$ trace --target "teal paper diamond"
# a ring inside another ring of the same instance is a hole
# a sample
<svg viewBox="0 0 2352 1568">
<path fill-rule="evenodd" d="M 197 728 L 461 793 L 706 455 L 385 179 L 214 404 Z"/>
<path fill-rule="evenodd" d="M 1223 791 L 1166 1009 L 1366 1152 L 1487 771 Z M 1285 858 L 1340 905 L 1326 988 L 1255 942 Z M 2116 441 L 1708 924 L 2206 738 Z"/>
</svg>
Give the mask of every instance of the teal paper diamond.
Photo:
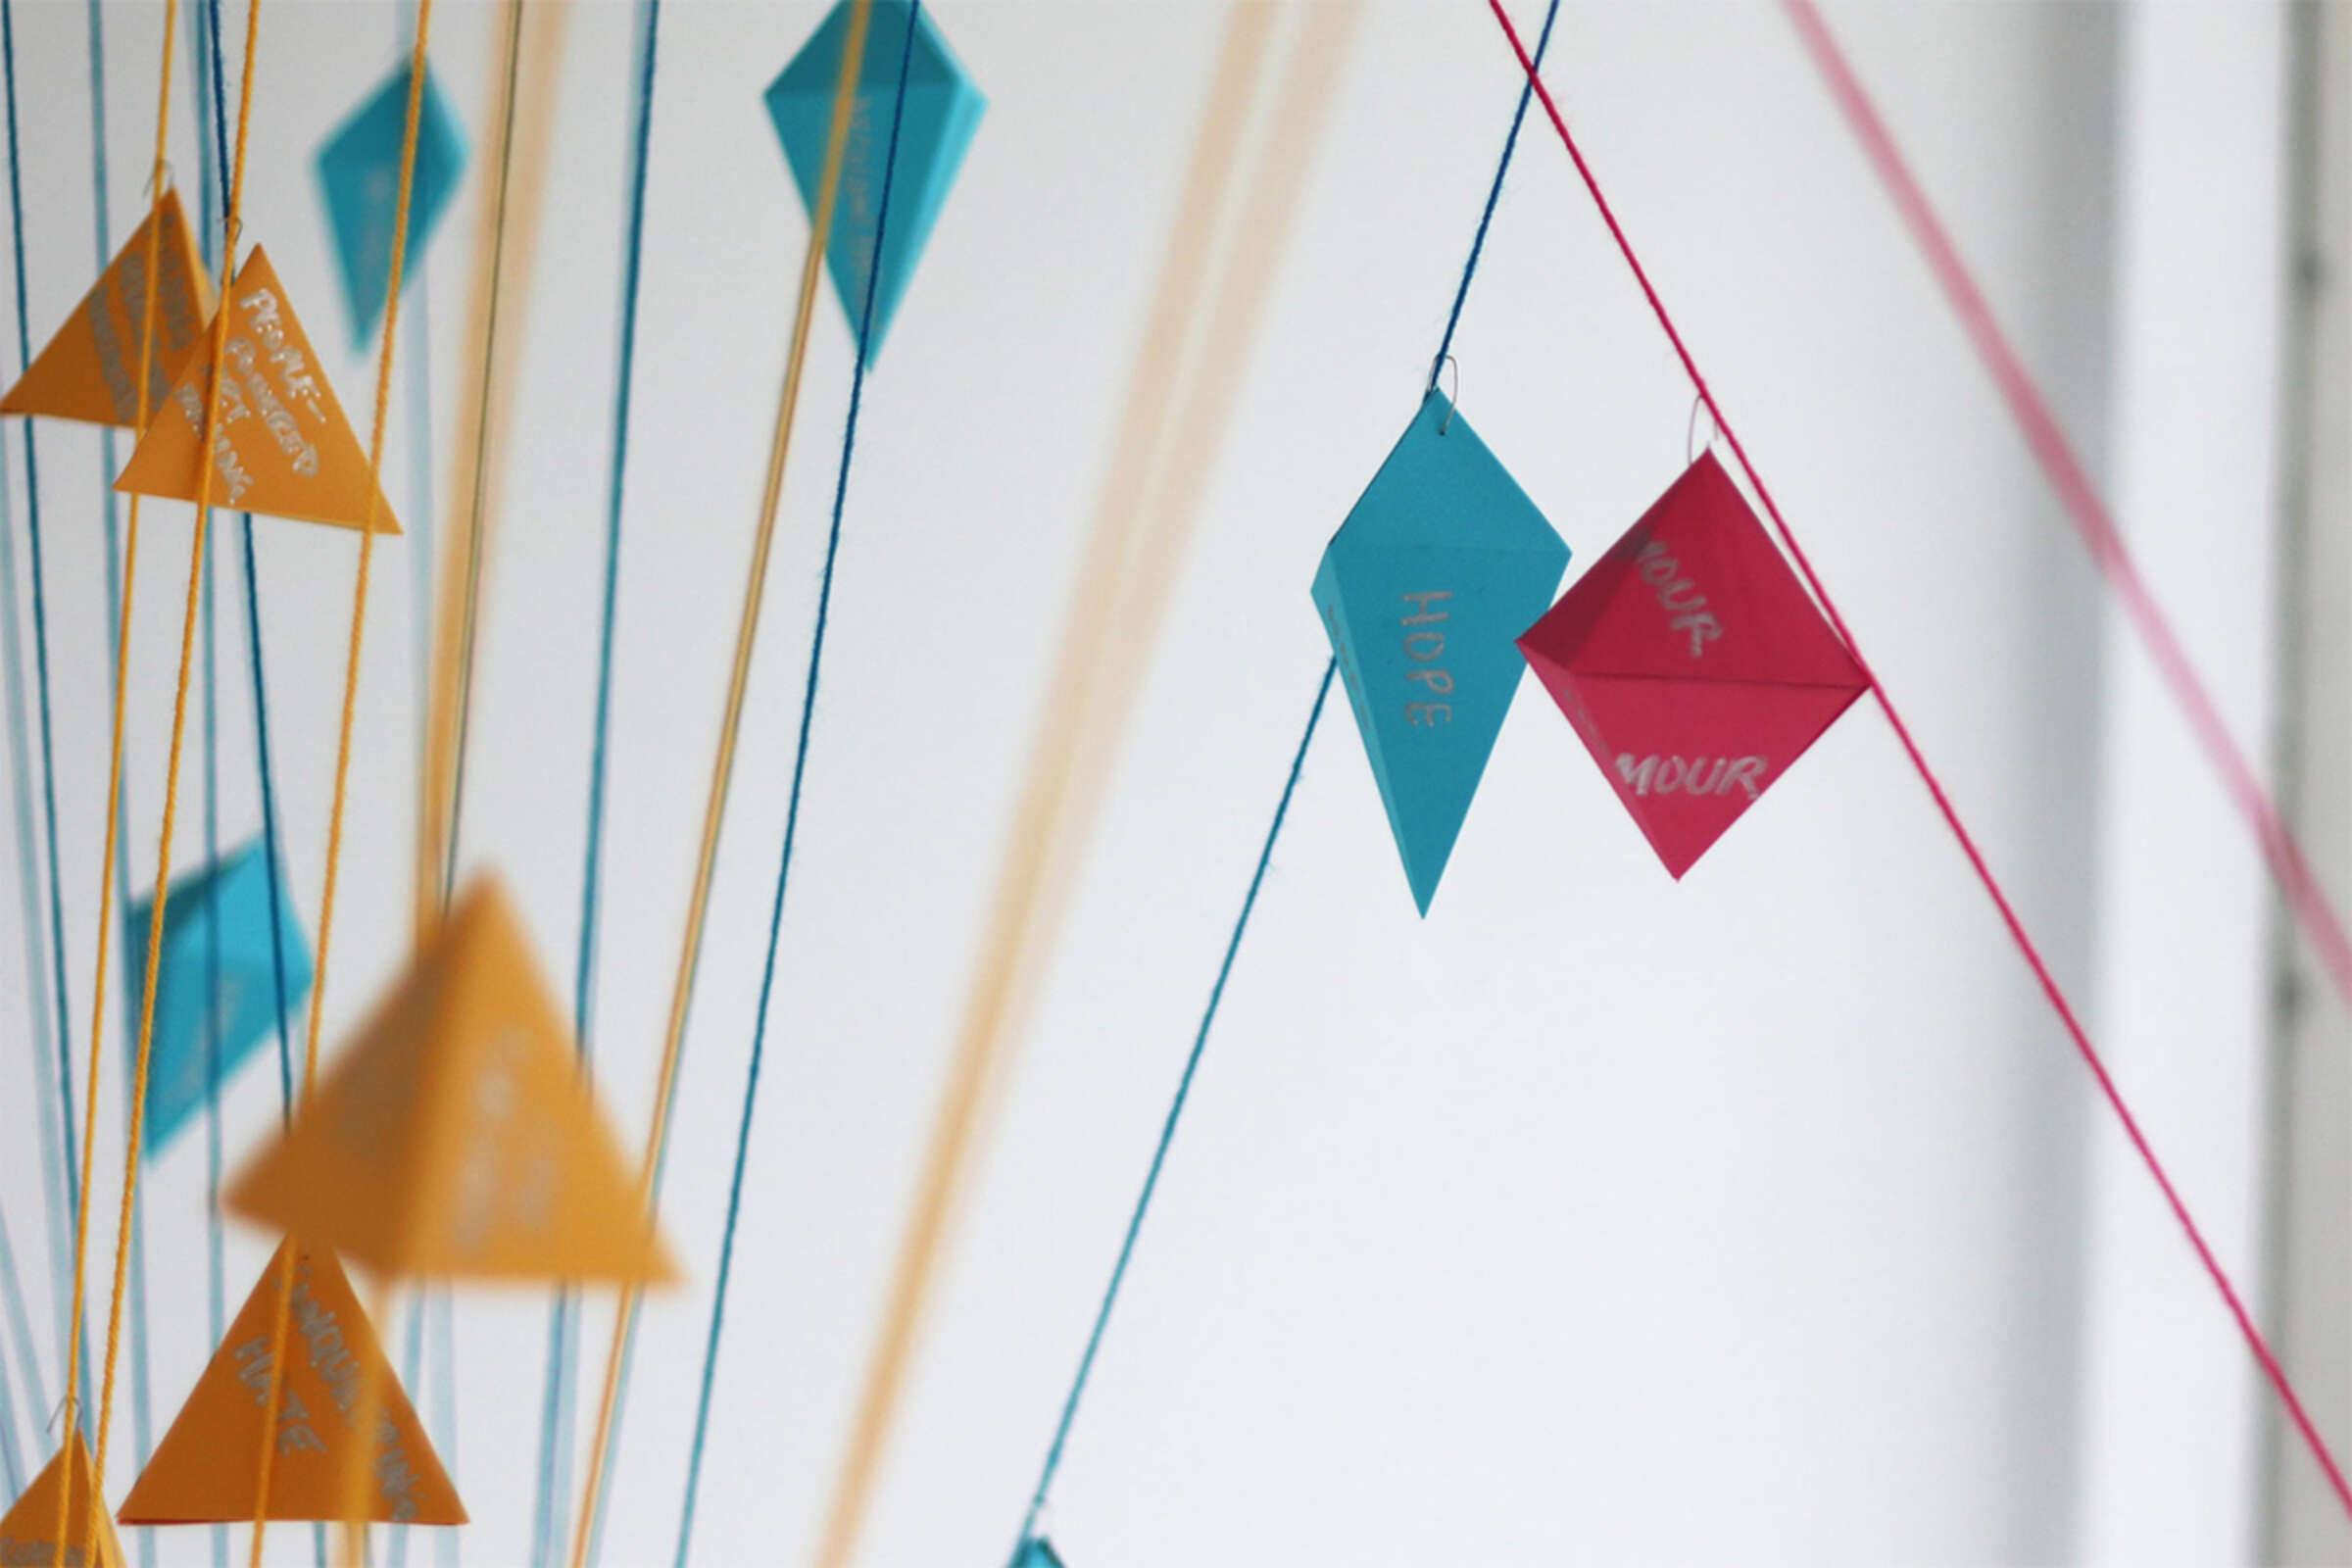
<svg viewBox="0 0 2352 1568">
<path fill-rule="evenodd" d="M 984 112 L 985 101 L 926 15 L 916 19 L 907 0 L 873 0 L 826 258 L 827 268 L 854 336 L 863 316 L 903 58 L 906 63 L 907 86 L 866 357 L 875 359 Z M 829 138 L 832 109 L 852 0 L 842 0 L 765 92 L 765 103 L 805 206 L 813 214 Z M 911 54 L 906 53 L 910 19 L 914 27 Z"/>
<path fill-rule="evenodd" d="M 328 139 L 316 158 L 316 170 L 341 272 L 346 307 L 355 345 L 364 348 L 385 312 L 411 80 L 410 67 L 405 62 Z M 421 273 L 423 252 L 456 189 L 466 159 L 464 140 L 428 67 L 421 97 L 403 280 L 404 289 Z"/>
<path fill-rule="evenodd" d="M 1547 608 L 1570 556 L 1567 547 L 1448 400 L 1433 391 L 1326 549 L 1312 591 L 1360 729 L 1417 906 L 1426 914 L 1525 667 L 1514 640 Z"/>
</svg>

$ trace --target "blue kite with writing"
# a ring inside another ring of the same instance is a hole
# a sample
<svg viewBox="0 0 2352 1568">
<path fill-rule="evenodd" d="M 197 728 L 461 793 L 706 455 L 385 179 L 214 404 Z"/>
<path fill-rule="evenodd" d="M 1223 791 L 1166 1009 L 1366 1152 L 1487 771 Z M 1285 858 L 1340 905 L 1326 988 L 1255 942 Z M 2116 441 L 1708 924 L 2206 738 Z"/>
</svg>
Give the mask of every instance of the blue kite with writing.
<svg viewBox="0 0 2352 1568">
<path fill-rule="evenodd" d="M 1524 669 L 1513 639 L 1547 606 L 1569 561 L 1568 547 L 1447 399 L 1434 390 L 1327 547 L 1312 590 L 1367 750 L 1416 905 L 1427 914 Z"/>
</svg>

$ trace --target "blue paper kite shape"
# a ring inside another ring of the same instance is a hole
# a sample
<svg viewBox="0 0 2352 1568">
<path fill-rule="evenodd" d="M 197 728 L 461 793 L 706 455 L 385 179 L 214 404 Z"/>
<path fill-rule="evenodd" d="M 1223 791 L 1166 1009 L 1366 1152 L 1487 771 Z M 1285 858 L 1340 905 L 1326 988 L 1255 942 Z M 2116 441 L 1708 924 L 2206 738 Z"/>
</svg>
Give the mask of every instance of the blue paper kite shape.
<svg viewBox="0 0 2352 1568">
<path fill-rule="evenodd" d="M 1047 1540 L 1037 1537 L 1024 1539 L 1007 1568 L 1065 1568 L 1064 1563 Z"/>
<path fill-rule="evenodd" d="M 925 14 L 916 22 L 911 56 L 906 55 L 911 6 L 904 0 L 873 0 L 826 261 L 854 338 L 865 306 L 902 59 L 906 59 L 907 87 L 866 358 L 875 359 L 987 104 Z M 842 0 L 767 89 L 764 100 L 805 205 L 813 213 L 822 175 L 852 0 Z"/>
<path fill-rule="evenodd" d="M 384 315 L 390 274 L 391 249 L 411 83 L 410 67 L 405 62 L 328 139 L 317 156 L 316 169 L 336 250 L 355 346 L 364 347 Z M 457 186 L 466 159 L 464 140 L 428 67 L 421 97 L 403 277 L 404 289 L 422 272 L 422 254 Z"/>
<path fill-rule="evenodd" d="M 1565 544 L 1446 397 L 1433 391 L 1326 549 L 1312 591 L 1363 737 L 1416 904 L 1426 914 L 1525 666 L 1513 641 L 1547 608 L 1570 556 Z"/>
<path fill-rule="evenodd" d="M 172 884 L 166 911 L 152 1040 L 143 1143 L 148 1153 L 159 1152 L 218 1084 L 222 1086 L 277 1026 L 278 965 L 282 958 L 285 1006 L 290 1014 L 307 995 L 313 975 L 310 954 L 282 877 L 278 886 L 278 949 L 271 949 L 270 865 L 258 840 Z M 133 1041 L 143 995 L 153 900 L 133 902 L 126 912 L 122 969 Z M 206 996 L 216 941 L 220 988 L 210 1012 L 219 1034 L 208 1042 Z"/>
</svg>

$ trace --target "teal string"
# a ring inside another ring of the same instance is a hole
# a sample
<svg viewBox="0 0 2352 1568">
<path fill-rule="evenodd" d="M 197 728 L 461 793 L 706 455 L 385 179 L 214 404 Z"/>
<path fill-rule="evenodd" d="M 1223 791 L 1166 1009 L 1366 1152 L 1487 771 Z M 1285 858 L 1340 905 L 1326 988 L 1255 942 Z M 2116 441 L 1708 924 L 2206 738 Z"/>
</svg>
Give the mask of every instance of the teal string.
<svg viewBox="0 0 2352 1568">
<path fill-rule="evenodd" d="M 591 1062 L 617 591 L 639 310 L 650 144 L 656 83 L 660 0 L 643 0 L 634 74 L 637 83 L 624 248 L 611 463 L 609 471 L 598 664 L 583 862 L 583 894 L 575 961 L 574 994 L 575 1038 L 583 1073 Z M 530 1559 L 535 1568 L 551 1568 L 570 1494 L 578 1308 L 576 1293 L 560 1286 L 551 1304 Z"/>
<path fill-rule="evenodd" d="M 58 851 L 52 710 L 49 671 L 44 564 L 34 430 L 28 416 L 24 426 L 38 719 L 42 772 L 42 799 L 48 867 L 51 977 L 55 992 L 60 1095 L 69 1196 L 79 1204 L 78 1160 L 72 1082 L 71 1037 L 60 861 Z M 0 81 L 4 81 L 8 136 L 8 164 L 15 269 L 15 301 L 21 363 L 28 367 L 31 361 L 13 15 L 15 0 L 0 0 Z M 87 1356 L 83 1356 L 79 1391 L 81 1407 L 90 1407 Z"/>
<path fill-rule="evenodd" d="M 1253 873 L 1165 1120 L 1111 1274 L 1055 1428 L 1013 1552 L 1015 1563 L 1034 1538 L 1065 1453 L 1066 1446 L 1176 1133 L 1237 956 L 1338 666 L 1335 659 L 1328 662 Z M 1446 358 L 1478 267 L 1532 94 L 1532 82 L 1524 83 L 1431 370 L 1430 386 L 1433 390 Z M 1549 1 L 1535 59 L 1541 61 L 1558 13 L 1558 0 Z"/>
<path fill-rule="evenodd" d="M 1508 132 L 1464 269 L 1460 278 L 1437 356 L 1433 361 L 1427 390 L 1435 390 L 1449 350 L 1494 215 L 1521 129 L 1532 100 L 1534 79 L 1532 74 L 1523 82 Z M 1557 17 L 1559 0 L 1549 0 L 1534 56 L 1535 69 L 1540 70 Z"/>
<path fill-rule="evenodd" d="M 65 1175 L 70 1174 L 58 1125 L 57 1062 L 51 1049 L 47 968 L 41 941 L 40 882 L 30 780 L 31 753 L 27 735 L 14 546 L 14 516 L 6 446 L 0 442 L 0 662 L 5 664 L 13 814 L 19 875 L 19 933 L 23 944 L 29 1041 L 34 1068 L 34 1098 L 50 1258 L 51 1305 L 61 1370 L 65 1363 L 70 1314 L 73 1217 Z M 27 1381 L 35 1406 L 47 1409 L 36 1380 Z"/>
<path fill-rule="evenodd" d="M 34 1413 L 44 1408 L 33 1333 L 22 1291 L 21 1280 L 6 1223 L 4 1210 L 0 1210 L 0 1286 L 5 1288 L 5 1303 L 28 1398 Z M 7 1469 L 11 1496 L 20 1495 L 24 1484 L 22 1461 L 17 1446 L 16 1421 L 12 1393 L 7 1382 L 5 1357 L 0 1357 L 0 1441 Z"/>
<path fill-rule="evenodd" d="M 675 1560 L 677 1568 L 687 1564 L 707 1443 L 715 1370 L 722 1338 L 750 1146 L 757 1106 L 783 914 L 793 860 L 846 502 L 868 363 L 874 312 L 915 37 L 920 21 L 921 0 L 914 0 L 907 17 L 871 252 L 857 339 L 856 358 L 808 663 L 761 983 L 748 1063 L 716 1280 L 700 1380 L 694 1432 L 690 1446 Z"/>
<path fill-rule="evenodd" d="M 1066 1444 L 1163 1169 L 1287 815 L 1325 705 L 1337 666 L 1328 661 L 1294 757 L 1165 1120 L 1116 1260 L 1059 1419 L 1016 1544 L 1015 1559 L 1031 1539 L 1060 1466 Z"/>
<path fill-rule="evenodd" d="M 418 1391 L 423 1352 L 425 1320 L 430 1306 L 430 1291 L 420 1289 L 413 1295 L 408 1312 L 402 1360 L 402 1387 L 412 1391 Z M 394 1524 L 388 1530 L 391 1568 L 407 1568 L 410 1528 L 407 1524 Z"/>
</svg>

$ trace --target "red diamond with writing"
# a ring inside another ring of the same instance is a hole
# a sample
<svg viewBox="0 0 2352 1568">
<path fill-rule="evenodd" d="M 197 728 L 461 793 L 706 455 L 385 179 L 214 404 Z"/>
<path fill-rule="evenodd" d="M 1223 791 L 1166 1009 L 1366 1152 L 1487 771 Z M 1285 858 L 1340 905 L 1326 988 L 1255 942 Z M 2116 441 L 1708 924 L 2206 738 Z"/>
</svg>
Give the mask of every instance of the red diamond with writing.
<svg viewBox="0 0 2352 1568">
<path fill-rule="evenodd" d="M 1712 453 L 1702 455 L 1594 566 L 1517 641 L 1524 658 L 1562 710 L 1670 873 L 1679 879 L 1869 686 L 1860 668 L 1822 616 Z"/>
</svg>

